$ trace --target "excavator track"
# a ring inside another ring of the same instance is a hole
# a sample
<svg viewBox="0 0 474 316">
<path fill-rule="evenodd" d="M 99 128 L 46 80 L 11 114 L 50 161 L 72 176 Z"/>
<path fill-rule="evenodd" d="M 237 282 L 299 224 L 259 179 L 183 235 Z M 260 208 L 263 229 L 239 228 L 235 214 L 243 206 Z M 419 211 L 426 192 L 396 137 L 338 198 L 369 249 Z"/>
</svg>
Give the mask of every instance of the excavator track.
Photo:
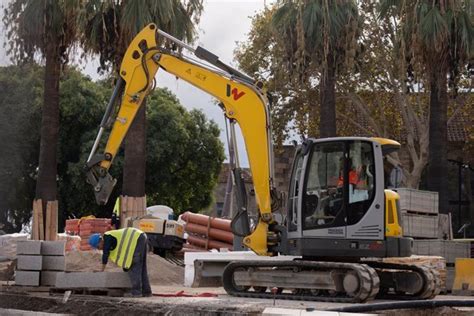
<svg viewBox="0 0 474 316">
<path fill-rule="evenodd" d="M 441 285 L 439 273 L 435 270 L 424 266 L 401 264 L 378 262 L 367 262 L 365 263 L 376 270 L 381 280 L 381 290 L 377 297 L 383 299 L 412 300 L 427 299 L 431 299 L 440 293 Z"/>
<path fill-rule="evenodd" d="M 440 279 L 437 271 L 423 266 L 377 262 L 349 263 L 296 260 L 294 261 L 255 261 L 231 262 L 225 269 L 223 275 L 223 284 L 227 293 L 234 296 L 260 298 L 272 298 L 294 300 L 321 301 L 329 302 L 360 303 L 372 300 L 376 298 L 396 300 L 408 300 L 431 299 L 440 293 Z"/>
<path fill-rule="evenodd" d="M 363 302 L 374 299 L 379 289 L 379 279 L 376 270 L 364 264 L 352 263 L 320 262 L 297 260 L 299 261 L 254 261 L 232 262 L 224 269 L 223 280 L 224 287 L 228 294 L 235 296 L 261 298 L 334 302 L 354 303 Z M 270 288 L 277 288 L 274 292 L 270 292 Z"/>
</svg>

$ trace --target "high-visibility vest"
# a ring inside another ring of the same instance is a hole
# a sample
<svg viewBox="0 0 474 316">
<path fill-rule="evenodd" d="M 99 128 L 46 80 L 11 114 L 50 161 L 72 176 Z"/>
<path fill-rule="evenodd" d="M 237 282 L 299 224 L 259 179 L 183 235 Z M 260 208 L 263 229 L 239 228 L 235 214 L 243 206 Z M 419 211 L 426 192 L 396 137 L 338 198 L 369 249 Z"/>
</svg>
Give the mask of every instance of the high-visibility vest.
<svg viewBox="0 0 474 316">
<path fill-rule="evenodd" d="M 118 217 L 120 214 L 120 198 L 119 196 L 116 200 L 113 211 Z"/>
<path fill-rule="evenodd" d="M 144 232 L 135 228 L 130 227 L 121 229 L 109 231 L 103 234 L 112 236 L 117 239 L 117 244 L 115 249 L 111 250 L 109 254 L 109 258 L 120 267 L 127 269 L 131 267 L 134 252 L 136 248 L 138 239 L 141 234 Z"/>
</svg>

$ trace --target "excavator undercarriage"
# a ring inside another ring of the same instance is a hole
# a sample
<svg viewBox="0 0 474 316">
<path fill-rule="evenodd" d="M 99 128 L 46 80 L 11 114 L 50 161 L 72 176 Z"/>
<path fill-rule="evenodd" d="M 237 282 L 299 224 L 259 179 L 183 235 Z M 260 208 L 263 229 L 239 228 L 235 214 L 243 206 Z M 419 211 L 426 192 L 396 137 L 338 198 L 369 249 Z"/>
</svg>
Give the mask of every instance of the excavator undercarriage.
<svg viewBox="0 0 474 316">
<path fill-rule="evenodd" d="M 394 299 L 429 299 L 439 294 L 439 275 L 435 270 L 414 265 L 395 264 L 372 261 L 357 263 L 297 260 L 289 261 L 270 261 L 255 261 L 231 262 L 226 268 L 223 275 L 223 284 L 226 291 L 230 294 L 235 296 L 261 298 L 271 298 L 349 303 L 366 302 L 375 298 Z"/>
</svg>

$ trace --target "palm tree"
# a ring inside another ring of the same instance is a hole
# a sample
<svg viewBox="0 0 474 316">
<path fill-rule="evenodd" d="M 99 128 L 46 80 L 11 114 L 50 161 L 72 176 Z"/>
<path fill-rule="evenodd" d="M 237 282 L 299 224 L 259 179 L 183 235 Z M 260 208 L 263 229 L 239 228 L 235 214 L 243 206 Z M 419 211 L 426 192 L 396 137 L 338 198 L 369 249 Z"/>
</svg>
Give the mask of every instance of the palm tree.
<svg viewBox="0 0 474 316">
<path fill-rule="evenodd" d="M 399 31 L 403 36 L 400 45 L 410 68 L 418 70 L 420 78 L 425 74 L 426 86 L 430 92 L 429 133 L 429 156 L 427 173 L 428 177 L 428 189 L 439 193 L 439 208 L 442 213 L 448 213 L 448 178 L 447 145 L 448 79 L 450 83 L 456 83 L 456 76 L 474 55 L 474 29 L 472 15 L 473 9 L 468 1 L 426 0 L 416 1 L 395 1 L 383 0 L 380 7 L 380 16 L 394 18 L 399 24 Z"/>
<path fill-rule="evenodd" d="M 57 207 L 57 148 L 59 129 L 59 81 L 62 67 L 68 60 L 68 49 L 77 41 L 77 17 L 81 4 L 81 0 L 14 0 L 7 5 L 3 21 L 5 25 L 10 46 L 8 52 L 14 61 L 21 63 L 34 62 L 35 58 L 40 57 L 45 60 L 45 69 L 41 132 L 40 150 L 35 199 L 43 201 L 42 210 L 45 210 L 48 202 Z M 56 217 L 52 220 L 57 222 Z"/>
<path fill-rule="evenodd" d="M 336 120 L 335 99 L 336 77 L 343 70 L 344 66 L 350 67 L 355 56 L 359 25 L 358 9 L 355 1 L 338 0 L 334 1 L 316 0 L 281 0 L 275 13 L 272 22 L 276 31 L 275 35 L 286 48 L 287 61 L 286 66 L 298 76 L 300 80 L 314 81 L 315 72 L 319 72 L 320 113 L 320 137 L 336 137 Z"/>
<path fill-rule="evenodd" d="M 82 40 L 83 46 L 88 52 L 99 54 L 102 70 L 107 70 L 110 65 L 115 72 L 119 70 L 122 58 L 129 44 L 137 33 L 146 25 L 153 22 L 162 30 L 171 34 L 177 38 L 191 41 L 196 36 L 194 25 L 198 22 L 203 9 L 202 0 L 192 0 L 188 1 L 174 0 L 112 1 L 92 0 L 87 3 L 82 20 L 84 33 Z M 123 179 L 122 195 L 134 197 L 145 197 L 146 152 L 145 148 L 146 122 L 146 103 L 143 102 L 142 108 L 138 111 L 125 139 L 125 155 Z"/>
</svg>

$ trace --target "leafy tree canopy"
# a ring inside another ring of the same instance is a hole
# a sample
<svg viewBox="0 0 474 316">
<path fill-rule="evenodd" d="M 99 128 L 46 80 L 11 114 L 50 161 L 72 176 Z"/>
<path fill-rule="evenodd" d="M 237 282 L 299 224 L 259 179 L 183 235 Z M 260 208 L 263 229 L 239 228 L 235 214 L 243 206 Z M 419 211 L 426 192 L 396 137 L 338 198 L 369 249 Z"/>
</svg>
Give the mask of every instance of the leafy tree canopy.
<svg viewBox="0 0 474 316">
<path fill-rule="evenodd" d="M 179 212 L 190 209 L 199 211 L 207 207 L 212 201 L 212 193 L 224 156 L 223 144 L 219 141 L 219 129 L 215 123 L 208 120 L 202 112 L 197 110 L 188 111 L 181 106 L 175 96 L 166 89 L 156 89 L 149 98 L 147 125 L 147 205 L 166 204 Z M 0 107 L 3 114 L 0 118 L 0 133 L 4 141 L 0 157 L 0 222 L 8 224 L 4 229 L 8 232 L 20 231 L 22 225 L 30 220 L 31 212 L 31 201 L 34 195 L 37 172 L 41 115 L 43 68 L 33 64 L 26 66 L 12 66 L 0 68 Z M 67 69 L 62 76 L 60 102 L 61 111 L 58 153 L 58 183 L 60 203 L 59 223 L 64 223 L 64 219 L 73 216 L 78 217 L 91 214 L 98 216 L 110 216 L 115 200 L 114 195 L 110 200 L 109 204 L 101 207 L 96 205 L 92 189 L 86 182 L 83 166 L 91 147 L 106 104 L 111 92 L 110 81 L 95 82 L 75 69 Z M 121 154 L 115 159 L 111 172 L 120 181 L 115 188 L 120 188 L 123 159 Z"/>
</svg>

